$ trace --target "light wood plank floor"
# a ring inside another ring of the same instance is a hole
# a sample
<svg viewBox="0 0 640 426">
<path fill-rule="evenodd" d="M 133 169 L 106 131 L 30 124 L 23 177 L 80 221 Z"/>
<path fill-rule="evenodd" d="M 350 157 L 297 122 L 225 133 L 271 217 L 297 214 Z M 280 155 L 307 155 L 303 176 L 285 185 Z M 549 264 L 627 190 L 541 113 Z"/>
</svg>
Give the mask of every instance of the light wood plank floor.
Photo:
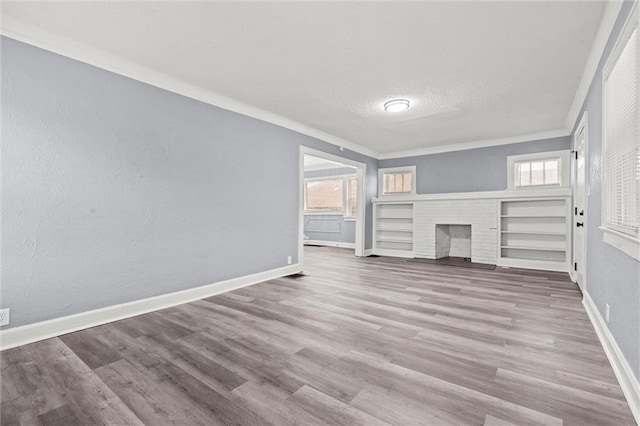
<svg viewBox="0 0 640 426">
<path fill-rule="evenodd" d="M 134 424 L 162 425 L 167 424 L 301 425 L 330 424 L 394 425 L 531 424 L 619 425 L 635 423 L 580 301 L 580 291 L 562 274 L 500 269 L 493 271 L 427 264 L 389 258 L 356 259 L 349 250 L 306 247 L 306 277 L 277 279 L 215 297 L 1 352 L 1 424 L 49 425 Z"/>
</svg>

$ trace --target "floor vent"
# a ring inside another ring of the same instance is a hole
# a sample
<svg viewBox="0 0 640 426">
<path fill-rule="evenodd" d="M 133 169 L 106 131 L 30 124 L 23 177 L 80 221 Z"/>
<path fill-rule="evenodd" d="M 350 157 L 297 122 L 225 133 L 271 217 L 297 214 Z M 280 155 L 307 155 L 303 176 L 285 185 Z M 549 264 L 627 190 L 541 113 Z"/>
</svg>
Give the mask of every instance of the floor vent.
<svg viewBox="0 0 640 426">
<path fill-rule="evenodd" d="M 283 278 L 295 279 L 298 279 L 306 276 L 306 274 L 302 273 L 296 273 L 294 274 L 288 275 Z"/>
</svg>

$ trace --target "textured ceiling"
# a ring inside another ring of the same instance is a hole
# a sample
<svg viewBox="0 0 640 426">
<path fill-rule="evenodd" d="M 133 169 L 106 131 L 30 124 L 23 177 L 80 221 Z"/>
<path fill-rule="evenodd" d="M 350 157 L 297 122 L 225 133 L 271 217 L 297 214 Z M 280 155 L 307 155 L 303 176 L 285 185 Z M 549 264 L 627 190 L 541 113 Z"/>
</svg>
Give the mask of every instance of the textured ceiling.
<svg viewBox="0 0 640 426">
<path fill-rule="evenodd" d="M 563 128 L 604 11 L 604 2 L 473 2 L 396 2 L 185 2 L 3 3 L 3 15 L 61 35 L 189 83 L 382 153 L 392 152 L 546 132 Z M 412 106 L 407 112 L 395 114 L 385 113 L 381 103 L 396 96 L 410 99 Z"/>
</svg>

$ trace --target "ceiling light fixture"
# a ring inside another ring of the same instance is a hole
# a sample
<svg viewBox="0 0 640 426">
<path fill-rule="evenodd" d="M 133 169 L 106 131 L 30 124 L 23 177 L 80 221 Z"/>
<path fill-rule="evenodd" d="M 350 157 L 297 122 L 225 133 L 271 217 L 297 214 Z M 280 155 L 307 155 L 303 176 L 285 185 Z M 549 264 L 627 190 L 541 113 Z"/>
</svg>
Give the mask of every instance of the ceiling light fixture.
<svg viewBox="0 0 640 426">
<path fill-rule="evenodd" d="M 390 112 L 400 112 L 405 110 L 409 108 L 409 101 L 405 99 L 394 99 L 384 103 L 384 107 L 385 111 Z"/>
</svg>

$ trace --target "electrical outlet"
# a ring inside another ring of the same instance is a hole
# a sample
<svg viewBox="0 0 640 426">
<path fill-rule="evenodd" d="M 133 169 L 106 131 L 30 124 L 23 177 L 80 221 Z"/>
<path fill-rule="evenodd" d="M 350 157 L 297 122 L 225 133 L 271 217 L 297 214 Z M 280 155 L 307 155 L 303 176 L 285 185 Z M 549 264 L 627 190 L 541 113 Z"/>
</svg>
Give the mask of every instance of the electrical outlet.
<svg viewBox="0 0 640 426">
<path fill-rule="evenodd" d="M 290 265 L 292 264 L 292 256 L 288 256 L 287 259 L 287 264 Z"/>
<path fill-rule="evenodd" d="M 608 324 L 610 317 L 610 306 L 607 302 L 606 306 L 605 315 L 605 319 Z"/>
<path fill-rule="evenodd" d="M 10 321 L 10 310 L 11 309 L 8 308 L 4 309 L 0 309 L 0 326 L 4 326 L 9 325 Z"/>
</svg>

